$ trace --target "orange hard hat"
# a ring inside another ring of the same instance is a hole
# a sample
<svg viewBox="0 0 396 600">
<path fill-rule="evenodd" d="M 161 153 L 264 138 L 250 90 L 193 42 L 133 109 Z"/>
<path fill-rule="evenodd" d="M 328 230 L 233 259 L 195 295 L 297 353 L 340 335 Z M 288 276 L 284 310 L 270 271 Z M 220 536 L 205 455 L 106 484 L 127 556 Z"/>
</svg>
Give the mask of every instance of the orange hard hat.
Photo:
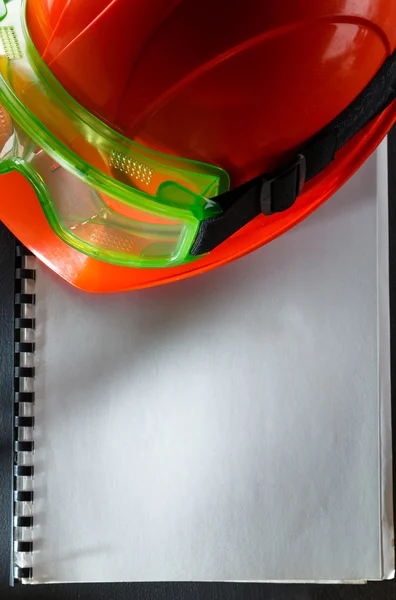
<svg viewBox="0 0 396 600">
<path fill-rule="evenodd" d="M 125 249 L 135 248 L 135 242 L 123 241 L 121 234 L 95 233 L 75 241 L 76 224 L 62 237 L 65 227 L 55 209 L 49 217 L 28 172 L 42 164 L 36 154 L 25 172 L 15 167 L 0 175 L 0 219 L 45 263 L 75 286 L 93 292 L 116 291 L 155 285 L 201 273 L 231 261 L 267 243 L 303 219 L 334 193 L 366 160 L 396 120 L 396 2 L 392 0 L 367 0 L 360 2 L 340 0 L 243 0 L 94 0 L 12 0 L 6 6 L 21 5 L 22 35 L 36 67 L 39 89 L 54 80 L 52 89 L 33 109 L 32 86 L 19 85 L 18 110 L 10 105 L 10 82 L 0 83 L 0 101 L 3 105 L 4 148 L 11 131 L 24 130 L 21 108 L 33 114 L 29 139 L 51 156 L 50 133 L 55 153 L 50 162 L 81 178 L 88 177 L 84 164 L 95 169 L 89 183 L 110 211 L 125 219 L 132 218 L 126 187 L 139 191 L 139 210 L 161 201 L 160 216 L 170 228 L 187 209 L 172 197 L 172 186 L 160 197 L 168 181 L 200 197 L 200 209 L 191 209 L 196 222 L 181 254 L 183 232 L 169 251 L 157 241 L 139 250 L 139 258 L 125 259 Z M 182 180 L 167 173 L 152 194 L 147 192 L 156 170 L 117 151 L 110 152 L 98 139 L 110 138 L 108 132 L 158 158 L 156 165 L 172 163 L 175 173 L 188 172 L 217 182 L 196 187 L 192 175 Z M 67 124 L 78 118 L 82 124 L 66 136 L 61 131 L 61 117 L 49 118 L 57 100 L 69 108 L 60 111 Z M 109 200 L 101 187 L 104 177 L 115 182 L 118 194 Z M 123 248 L 122 261 L 114 249 L 115 244 Z M 69 154 L 56 149 L 59 138 Z M 166 213 L 166 207 L 176 207 L 176 213 Z M 38 137 L 39 126 L 48 136 Z M 27 57 L 13 56 L 14 63 Z"/>
</svg>

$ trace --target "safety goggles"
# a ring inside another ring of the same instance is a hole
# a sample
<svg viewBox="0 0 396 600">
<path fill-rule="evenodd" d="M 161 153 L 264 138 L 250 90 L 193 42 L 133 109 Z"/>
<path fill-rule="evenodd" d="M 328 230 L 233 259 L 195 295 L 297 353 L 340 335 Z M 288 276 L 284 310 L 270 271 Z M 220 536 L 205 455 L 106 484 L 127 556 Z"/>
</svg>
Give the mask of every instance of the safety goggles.
<svg viewBox="0 0 396 600">
<path fill-rule="evenodd" d="M 32 184 L 49 225 L 57 237 L 81 254 L 122 267 L 172 267 L 186 264 L 213 251 L 232 238 L 224 254 L 235 256 L 241 253 L 237 237 L 243 237 L 242 230 L 259 217 L 258 227 L 263 228 L 260 244 L 272 239 L 308 214 L 340 185 L 341 178 L 335 176 L 333 183 L 323 174 L 331 172 L 333 159 L 338 158 L 340 164 L 351 151 L 350 142 L 357 147 L 366 135 L 364 127 L 387 110 L 391 113 L 395 97 L 396 50 L 383 64 L 375 76 L 349 106 L 299 149 L 294 157 L 275 172 L 264 173 L 230 190 L 228 175 L 219 167 L 157 153 L 127 139 L 97 119 L 74 100 L 57 81 L 43 62 L 30 39 L 25 20 L 25 0 L 0 1 L 0 38 L 3 48 L 0 52 L 0 102 L 3 107 L 0 117 L 0 174 L 18 170 Z M 242 254 L 255 244 L 241 242 Z M 310 202 L 310 193 L 317 184 L 314 200 Z M 353 172 L 349 168 L 344 180 Z"/>
<path fill-rule="evenodd" d="M 23 174 L 33 186 L 49 224 L 58 237 L 80 252 L 103 261 L 123 266 L 140 267 L 166 267 L 184 264 L 197 258 L 190 253 L 202 221 L 218 216 L 223 209 L 211 199 L 229 188 L 229 176 L 220 168 L 155 152 L 127 139 L 104 124 L 84 109 L 62 88 L 42 61 L 29 36 L 25 21 L 25 0 L 13 0 L 0 11 L 0 102 L 0 174 L 16 170 Z"/>
</svg>

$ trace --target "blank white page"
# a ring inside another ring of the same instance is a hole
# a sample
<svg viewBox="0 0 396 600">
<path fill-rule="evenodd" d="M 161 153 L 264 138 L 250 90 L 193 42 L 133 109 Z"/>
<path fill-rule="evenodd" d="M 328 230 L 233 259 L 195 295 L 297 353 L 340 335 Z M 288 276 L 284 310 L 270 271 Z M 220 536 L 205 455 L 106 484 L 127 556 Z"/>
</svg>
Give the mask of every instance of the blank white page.
<svg viewBox="0 0 396 600">
<path fill-rule="evenodd" d="M 388 317 L 387 208 L 386 184 L 382 183 L 377 194 L 377 173 L 386 181 L 386 147 L 382 148 L 343 189 L 299 226 L 262 249 L 226 267 L 193 279 L 146 291 L 100 296 L 79 292 L 59 279 L 41 265 L 37 265 L 36 429 L 33 575 L 35 581 L 294 580 L 362 580 L 393 575 L 392 537 Z"/>
</svg>

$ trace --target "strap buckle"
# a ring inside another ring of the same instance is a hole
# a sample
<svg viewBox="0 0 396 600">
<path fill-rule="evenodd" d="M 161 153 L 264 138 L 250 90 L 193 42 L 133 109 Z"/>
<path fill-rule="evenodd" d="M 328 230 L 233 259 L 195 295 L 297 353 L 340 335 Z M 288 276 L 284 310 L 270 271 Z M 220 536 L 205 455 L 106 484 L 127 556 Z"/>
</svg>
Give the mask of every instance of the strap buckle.
<svg viewBox="0 0 396 600">
<path fill-rule="evenodd" d="M 295 160 L 286 167 L 275 172 L 269 179 L 265 179 L 262 184 L 260 196 L 260 200 L 261 210 L 264 215 L 269 216 L 276 213 L 285 211 L 292 206 L 297 198 L 301 193 L 305 184 L 306 172 L 306 161 L 304 155 L 298 154 Z"/>
</svg>

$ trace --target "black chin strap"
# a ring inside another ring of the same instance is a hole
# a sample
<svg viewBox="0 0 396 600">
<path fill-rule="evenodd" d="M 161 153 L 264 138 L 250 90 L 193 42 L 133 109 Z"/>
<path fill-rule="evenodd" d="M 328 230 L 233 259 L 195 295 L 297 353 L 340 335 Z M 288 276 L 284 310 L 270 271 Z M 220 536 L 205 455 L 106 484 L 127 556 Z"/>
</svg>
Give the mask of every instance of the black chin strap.
<svg viewBox="0 0 396 600">
<path fill-rule="evenodd" d="M 297 156 L 287 165 L 273 173 L 264 174 L 215 198 L 216 202 L 221 206 L 223 213 L 219 216 L 202 221 L 195 241 L 190 253 L 195 256 L 206 253 L 212 250 L 260 214 L 269 215 L 287 210 L 293 205 L 303 188 L 304 184 L 327 168 L 337 153 L 351 138 L 365 127 L 370 121 L 381 113 L 396 97 L 396 51 L 385 62 L 375 77 L 357 98 L 335 119 L 301 148 Z"/>
</svg>

